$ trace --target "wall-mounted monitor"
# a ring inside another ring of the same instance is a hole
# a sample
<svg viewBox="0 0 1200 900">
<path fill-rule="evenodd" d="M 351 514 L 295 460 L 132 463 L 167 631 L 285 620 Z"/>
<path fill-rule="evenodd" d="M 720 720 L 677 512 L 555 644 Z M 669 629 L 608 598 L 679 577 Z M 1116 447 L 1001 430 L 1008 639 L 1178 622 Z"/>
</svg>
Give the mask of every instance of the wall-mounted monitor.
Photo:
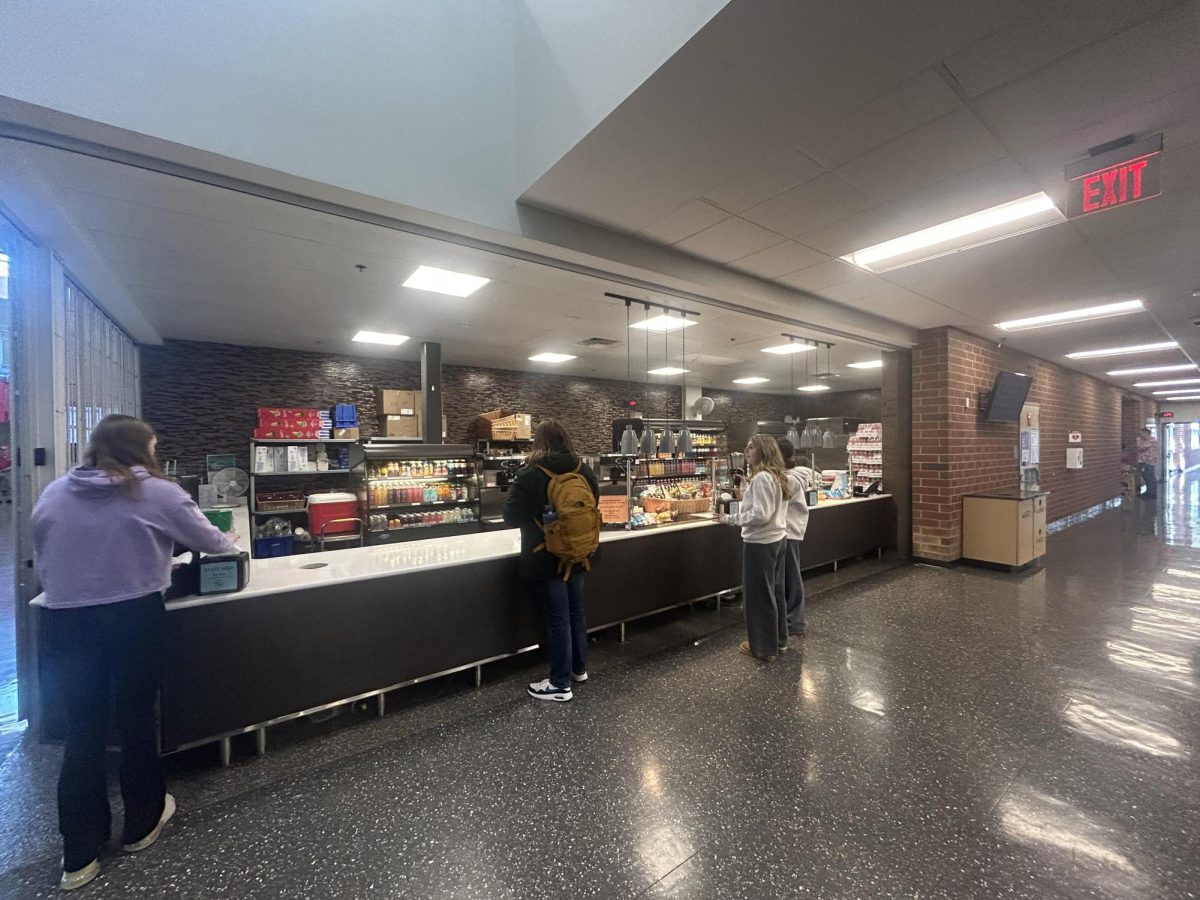
<svg viewBox="0 0 1200 900">
<path fill-rule="evenodd" d="M 1014 422 L 1019 421 L 1021 409 L 1024 405 L 1033 379 L 1025 374 L 1002 371 L 997 374 L 989 400 L 984 412 L 984 421 L 995 422 Z"/>
</svg>

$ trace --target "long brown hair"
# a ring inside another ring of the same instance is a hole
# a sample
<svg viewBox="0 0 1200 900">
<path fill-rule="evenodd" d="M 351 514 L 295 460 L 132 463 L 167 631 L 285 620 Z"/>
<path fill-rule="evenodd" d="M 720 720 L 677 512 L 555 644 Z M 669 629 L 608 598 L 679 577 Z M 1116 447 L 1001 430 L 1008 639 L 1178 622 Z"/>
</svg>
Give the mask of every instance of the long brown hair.
<svg viewBox="0 0 1200 900">
<path fill-rule="evenodd" d="M 157 435 L 145 421 L 127 415 L 113 414 L 104 417 L 92 431 L 84 459 L 85 466 L 103 470 L 128 490 L 130 494 L 136 495 L 139 484 L 137 475 L 132 468 L 140 465 L 153 477 L 164 477 L 150 445 Z"/>
<path fill-rule="evenodd" d="M 572 456 L 576 456 L 573 442 L 568 432 L 561 422 L 554 418 L 547 418 L 540 421 L 534 430 L 532 451 L 528 461 L 529 466 L 541 465 L 552 452 L 567 452 Z"/>
<path fill-rule="evenodd" d="M 785 471 L 784 460 L 779 446 L 774 437 L 768 434 L 758 433 L 751 437 L 749 443 L 758 450 L 759 462 L 752 467 L 750 474 L 752 478 L 760 472 L 767 472 L 780 486 L 784 500 L 789 500 L 792 492 Z"/>
</svg>

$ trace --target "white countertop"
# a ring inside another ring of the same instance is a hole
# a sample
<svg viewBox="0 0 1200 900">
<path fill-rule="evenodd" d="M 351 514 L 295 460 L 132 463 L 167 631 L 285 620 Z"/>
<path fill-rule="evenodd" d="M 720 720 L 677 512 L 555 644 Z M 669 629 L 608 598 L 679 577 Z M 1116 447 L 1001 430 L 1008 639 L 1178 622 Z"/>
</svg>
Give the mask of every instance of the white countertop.
<svg viewBox="0 0 1200 900">
<path fill-rule="evenodd" d="M 481 562 L 520 555 L 520 537 L 516 528 L 372 547 L 336 550 L 250 561 L 249 587 L 239 593 L 187 598 L 169 602 L 168 609 L 179 609 L 237 599 L 244 599 L 307 588 L 332 585 Z M 716 521 L 697 521 L 628 531 L 602 531 L 600 538 L 602 544 L 668 532 L 716 526 Z M 871 497 L 823 501 L 811 509 L 818 517 L 821 510 L 888 497 L 884 494 Z"/>
</svg>

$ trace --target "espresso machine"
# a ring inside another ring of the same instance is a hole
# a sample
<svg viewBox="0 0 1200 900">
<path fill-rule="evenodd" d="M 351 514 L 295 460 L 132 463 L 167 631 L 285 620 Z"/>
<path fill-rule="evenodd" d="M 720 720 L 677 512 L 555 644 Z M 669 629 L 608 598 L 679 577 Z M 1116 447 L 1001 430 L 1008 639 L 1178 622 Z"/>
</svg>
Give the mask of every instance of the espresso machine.
<svg viewBox="0 0 1200 900">
<path fill-rule="evenodd" d="M 503 510 L 509 490 L 518 470 L 525 465 L 526 453 L 515 450 L 511 452 L 499 453 L 494 451 L 481 457 L 481 468 L 482 480 L 480 496 L 480 518 L 485 527 L 504 527 L 502 517 Z"/>
</svg>

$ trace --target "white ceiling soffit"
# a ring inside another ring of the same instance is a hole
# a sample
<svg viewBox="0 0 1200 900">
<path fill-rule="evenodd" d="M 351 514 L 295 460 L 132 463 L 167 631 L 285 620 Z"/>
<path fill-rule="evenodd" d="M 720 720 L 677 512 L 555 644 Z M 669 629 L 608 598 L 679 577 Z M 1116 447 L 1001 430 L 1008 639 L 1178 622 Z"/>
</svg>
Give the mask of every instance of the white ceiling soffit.
<svg viewBox="0 0 1200 900">
<path fill-rule="evenodd" d="M 625 303 L 605 297 L 605 292 L 632 293 L 626 284 L 294 206 L 193 181 L 50 148 L 0 140 L 2 171 L 22 171 L 14 187 L 35 181 L 45 189 L 35 197 L 0 182 L 23 222 L 35 205 L 49 203 L 78 236 L 94 263 L 135 306 L 152 331 L 164 337 L 417 360 L 421 341 L 441 341 L 445 363 L 620 379 L 647 380 L 646 370 L 668 364 L 689 369 L 688 382 L 732 390 L 734 378 L 757 376 L 771 380 L 750 390 L 787 394 L 792 371 L 788 360 L 762 353 L 760 348 L 779 343 L 785 330 L 816 340 L 829 339 L 823 332 L 787 327 L 769 319 L 718 309 L 660 294 L 654 298 L 688 308 L 698 323 L 682 335 L 645 334 L 628 330 Z M 492 279 L 469 298 L 455 299 L 402 287 L 403 280 L 423 263 Z M 848 369 L 848 363 L 880 358 L 878 345 L 838 338 L 830 356 L 837 391 L 878 388 L 879 371 Z M 412 340 L 398 348 L 371 348 L 349 340 L 359 329 L 407 334 Z M 560 367 L 531 363 L 527 357 L 544 352 L 566 353 L 578 357 Z M 583 346 L 592 337 L 615 342 L 605 349 Z M 645 313 L 636 305 L 629 313 L 635 321 Z"/>
<path fill-rule="evenodd" d="M 0 95 L 24 101 L 328 184 L 485 225 L 514 229 L 516 197 L 696 32 L 726 0 L 656 3 L 616 0 L 600 3 L 564 3 L 557 0 L 405 0 L 365 0 L 354 5 L 212 0 L 206 3 L 104 4 L 5 3 L 4 53 L 0 55 Z"/>
<path fill-rule="evenodd" d="M 919 5 L 893 0 L 872 3 L 869 17 L 855 4 L 767 4 L 734 0 L 525 194 L 522 202 L 672 248 L 918 328 L 949 324 L 1000 339 L 993 322 L 1135 296 L 1145 299 L 1150 312 L 1103 325 L 1072 325 L 1006 336 L 1007 343 L 1056 360 L 1110 328 L 1179 339 L 1185 355 L 1200 360 L 1194 291 L 1200 288 L 1200 149 L 1200 2 L 1100 0 L 933 0 Z M 856 271 L 835 257 L 1041 190 L 1065 207 L 1063 167 L 1095 146 L 1125 135 L 1164 131 L 1163 197 L 877 275 Z M 1077 363 L 1078 368 L 1103 375 L 1105 363 Z M 585 251 L 587 242 L 563 241 Z"/>
</svg>

